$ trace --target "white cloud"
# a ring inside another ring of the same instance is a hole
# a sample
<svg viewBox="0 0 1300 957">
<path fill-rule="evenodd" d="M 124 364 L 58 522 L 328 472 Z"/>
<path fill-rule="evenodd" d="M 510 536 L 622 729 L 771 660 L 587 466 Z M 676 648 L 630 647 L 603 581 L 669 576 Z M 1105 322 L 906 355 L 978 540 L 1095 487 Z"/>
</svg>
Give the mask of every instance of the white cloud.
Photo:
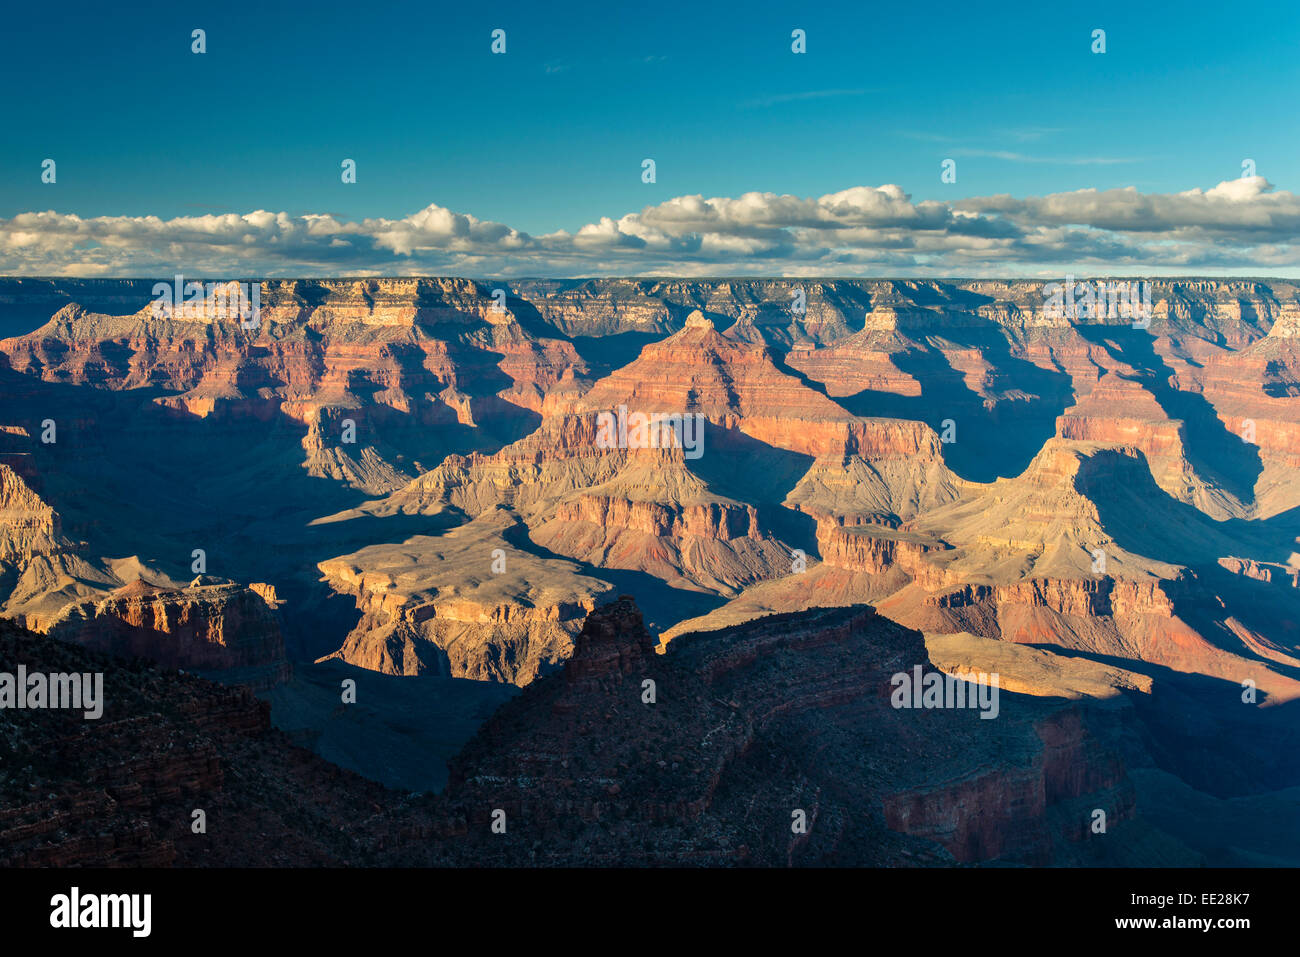
<svg viewBox="0 0 1300 957">
<path fill-rule="evenodd" d="M 1300 197 L 1285 191 L 1273 192 L 1274 187 L 1260 176 L 1225 181 L 1207 191 L 1194 189 L 1174 194 L 1141 194 L 1133 187 L 1101 191 L 1089 189 L 1018 200 L 1006 195 L 957 201 L 956 208 L 983 214 L 996 214 L 1022 223 L 1083 225 L 1105 230 L 1168 234 L 1168 238 L 1221 238 L 1241 241 L 1269 239 L 1288 241 L 1300 234 Z"/>
<path fill-rule="evenodd" d="M 1300 198 L 1255 176 L 1172 194 L 1140 193 L 1136 188 L 1076 191 L 1024 198 L 999 195 L 946 202 L 914 200 L 897 185 L 858 186 L 815 198 L 760 192 L 733 197 L 680 196 L 632 213 L 604 216 L 572 233 L 560 229 L 540 237 L 433 204 L 402 219 L 343 220 L 335 215 L 257 211 L 163 219 L 155 216 L 86 218 L 52 211 L 22 213 L 0 223 L 0 274 L 160 276 L 174 274 L 252 276 L 367 274 L 424 274 L 574 276 L 657 274 L 876 275 L 1036 274 L 1045 269 L 1148 275 L 1174 271 L 1295 272 L 1300 263 Z"/>
</svg>

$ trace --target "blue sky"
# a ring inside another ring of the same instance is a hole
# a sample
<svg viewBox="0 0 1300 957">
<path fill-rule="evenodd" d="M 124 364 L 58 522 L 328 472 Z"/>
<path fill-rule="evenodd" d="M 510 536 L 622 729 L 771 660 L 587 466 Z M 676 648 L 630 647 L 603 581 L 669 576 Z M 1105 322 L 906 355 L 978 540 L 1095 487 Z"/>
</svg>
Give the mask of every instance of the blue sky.
<svg viewBox="0 0 1300 957">
<path fill-rule="evenodd" d="M 1140 194 L 1174 194 L 1238 178 L 1247 157 L 1276 193 L 1295 191 L 1299 178 L 1300 9 L 1295 4 L 1121 3 L 910 5 L 752 3 L 526 4 L 319 3 L 300 6 L 234 3 L 10 5 L 0 43 L 6 105 L 0 168 L 0 218 L 47 210 L 78 217 L 194 217 L 264 211 L 330 215 L 339 222 L 406 218 L 431 205 L 537 237 L 614 219 L 681 196 L 739 197 L 751 191 L 815 199 L 855 187 L 899 186 L 913 204 L 1135 187 Z M 41 263 L 29 232 L 12 224 L 0 244 L 0 268 L 27 272 Z M 452 265 L 452 258 L 388 252 L 393 272 L 414 264 Z M 281 262 L 267 255 L 266 268 L 343 269 L 348 263 Z M 112 260 L 97 251 L 101 268 L 143 267 L 148 257 Z M 806 29 L 808 53 L 791 54 L 791 29 Z M 490 54 L 490 32 L 507 30 L 507 54 Z M 207 30 L 207 53 L 192 55 L 190 31 Z M 357 160 L 357 183 L 339 181 L 343 158 Z M 40 182 L 41 160 L 57 161 L 57 183 Z M 939 181 L 944 158 L 957 160 L 957 183 Z M 1106 29 L 1106 53 L 1090 52 L 1092 29 Z M 641 160 L 657 163 L 655 184 L 641 182 Z M 70 254 L 49 250 L 50 270 L 70 265 Z M 106 234 L 96 234 L 81 250 L 102 250 Z M 245 250 L 230 266 L 257 266 Z M 559 262 L 532 253 L 539 268 Z M 674 264 L 669 250 L 654 265 Z"/>
</svg>

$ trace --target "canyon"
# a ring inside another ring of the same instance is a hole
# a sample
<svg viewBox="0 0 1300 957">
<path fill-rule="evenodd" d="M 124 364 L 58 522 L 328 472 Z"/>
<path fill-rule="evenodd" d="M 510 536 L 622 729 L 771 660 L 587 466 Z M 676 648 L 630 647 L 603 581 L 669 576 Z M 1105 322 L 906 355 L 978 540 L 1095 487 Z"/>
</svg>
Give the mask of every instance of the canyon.
<svg viewBox="0 0 1300 957">
<path fill-rule="evenodd" d="M 233 685 L 265 738 L 276 725 L 308 745 L 337 739 L 329 709 L 304 704 L 327 677 L 360 673 L 464 688 L 464 714 L 422 790 L 446 790 L 395 830 L 463 835 L 487 863 L 570 863 L 576 846 L 593 862 L 831 864 L 1265 862 L 1297 851 L 1254 840 L 1243 807 L 1279 807 L 1300 779 L 1300 493 L 1300 286 L 1282 280 L 1153 279 L 1148 329 L 1115 317 L 1071 318 L 1044 311 L 1043 282 L 998 280 L 527 280 L 504 285 L 461 279 L 261 280 L 257 330 L 211 310 L 157 317 L 146 281 L 0 279 L 0 442 L 0 615 L 48 640 Z M 878 688 L 911 665 L 1000 674 L 1007 717 L 895 712 Z M 701 416 L 702 455 L 679 447 L 602 447 L 598 417 L 617 410 Z M 304 838 L 302 860 L 366 853 L 396 863 L 432 862 L 377 831 L 325 849 Z M 490 838 L 484 807 L 514 820 L 556 819 L 545 849 Z M 1219 848 L 1193 837 L 1192 809 L 1212 802 L 1232 824 Z M 1084 812 L 1101 807 L 1132 839 L 1093 846 Z M 328 756 L 394 787 L 412 784 L 351 748 Z M 796 807 L 816 822 L 800 841 L 788 825 Z M 660 705 L 639 703 L 645 679 L 657 682 Z M 502 781 L 535 783 L 503 797 Z"/>
</svg>

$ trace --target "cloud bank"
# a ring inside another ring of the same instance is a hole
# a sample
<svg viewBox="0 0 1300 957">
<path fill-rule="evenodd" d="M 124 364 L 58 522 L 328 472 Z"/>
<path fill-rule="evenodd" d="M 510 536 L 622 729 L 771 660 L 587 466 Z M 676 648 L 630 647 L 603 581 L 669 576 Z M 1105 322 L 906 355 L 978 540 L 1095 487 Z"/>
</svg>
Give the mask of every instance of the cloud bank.
<svg viewBox="0 0 1300 957">
<path fill-rule="evenodd" d="M 736 197 L 681 196 L 616 217 L 538 236 L 433 204 L 405 218 L 343 221 L 330 215 L 293 215 L 265 211 L 191 217 L 83 217 L 51 211 L 22 213 L 0 221 L 0 273 L 11 275 L 126 276 L 207 275 L 251 276 L 414 275 L 593 277 L 612 275 L 921 276 L 1027 275 L 1157 275 L 1197 273 L 1300 274 L 1300 198 L 1256 175 L 1174 194 L 1139 193 L 1135 188 L 1072 191 L 1037 197 L 987 196 L 950 201 L 915 201 L 897 185 L 859 186 L 816 198 L 753 192 Z"/>
</svg>

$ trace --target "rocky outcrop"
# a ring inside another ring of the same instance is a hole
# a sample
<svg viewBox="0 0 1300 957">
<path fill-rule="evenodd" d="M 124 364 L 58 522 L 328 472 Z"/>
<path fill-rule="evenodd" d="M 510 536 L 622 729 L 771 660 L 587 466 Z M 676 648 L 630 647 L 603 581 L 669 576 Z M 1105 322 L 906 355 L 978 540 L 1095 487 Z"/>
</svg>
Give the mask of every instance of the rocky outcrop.
<svg viewBox="0 0 1300 957">
<path fill-rule="evenodd" d="M 395 546 L 373 546 L 321 563 L 320 570 L 335 591 L 354 596 L 362 617 L 341 648 L 329 657 L 388 674 L 433 674 L 525 684 L 556 667 L 569 654 L 582 621 L 613 586 L 580 573 L 572 563 L 544 562 L 508 541 L 523 528 L 507 511 L 495 508 L 466 525 L 440 536 L 417 536 Z"/>
<path fill-rule="evenodd" d="M 781 449 L 813 455 L 853 452 L 885 442 L 915 447 L 925 440 L 919 434 L 902 438 L 882 435 L 880 426 L 861 422 L 822 394 L 806 387 L 796 378 L 777 368 L 774 355 L 766 346 L 725 336 L 698 310 L 691 314 L 680 332 L 645 347 L 635 361 L 610 374 L 574 403 L 571 412 L 606 412 L 620 408 L 647 413 L 697 413 L 719 429 L 737 431 L 753 439 Z"/>
<path fill-rule="evenodd" d="M 31 474 L 25 479 L 9 465 L 0 464 L 0 598 L 0 612 L 36 629 L 43 629 L 70 602 L 88 598 L 121 584 L 112 570 L 90 561 L 82 554 L 79 545 L 64 535 L 61 516 L 32 489 L 28 482 L 35 478 Z"/>
<path fill-rule="evenodd" d="M 892 828 L 939 842 L 960 862 L 975 862 L 1008 857 L 1039 865 L 1053 863 L 1053 838 L 1080 842 L 1088 839 L 1092 811 L 1105 810 L 1106 828 L 1134 819 L 1136 809 L 1135 790 L 1117 756 L 1088 731 L 1084 717 L 1077 711 L 1062 711 L 1042 719 L 1032 728 L 1043 744 L 1027 767 L 976 771 L 959 779 L 889 795 L 884 804 L 886 820 Z M 1051 806 L 1075 806 L 1069 815 L 1050 815 Z M 1067 819 L 1064 833 L 1053 835 L 1050 828 L 1061 825 L 1060 817 Z"/>
<path fill-rule="evenodd" d="M 37 556 L 48 555 L 63 550 L 68 544 L 62 536 L 59 517 L 55 511 L 30 489 L 20 476 L 8 465 L 0 464 L 0 562 L 24 562 Z"/>
<path fill-rule="evenodd" d="M 921 567 L 921 557 L 944 546 L 919 536 L 878 526 L 841 526 L 824 522 L 818 525 L 818 544 L 822 560 L 829 565 L 849 571 L 882 574 L 896 567 L 915 575 Z"/>
<path fill-rule="evenodd" d="M 270 687 L 287 678 L 289 670 L 277 616 L 262 593 L 238 584 L 214 582 L 201 577 L 183 589 L 161 588 L 139 580 L 99 598 L 70 604 L 45 629 L 48 636 L 114 655 L 145 658 L 166 667 L 191 670 L 259 690 Z"/>
<path fill-rule="evenodd" d="M 746 504 L 724 500 L 679 504 L 666 495 L 663 501 L 638 501 L 619 496 L 582 493 L 559 504 L 550 520 L 540 526 L 533 536 L 538 545 L 603 567 L 644 571 L 677 587 L 733 594 L 747 585 L 773 576 L 790 565 L 787 549 L 760 529 L 756 509 Z"/>
<path fill-rule="evenodd" d="M 1002 859 L 1038 864 L 1088 858 L 1075 802 L 1108 807 L 1119 828 L 1137 829 L 1131 789 L 1117 756 L 1090 733 L 1086 712 L 1004 697 L 998 741 L 981 732 L 974 712 L 898 710 L 890 705 L 891 674 L 918 665 L 930 669 L 919 634 L 899 628 L 864 608 L 772 617 L 723 631 L 680 637 L 663 656 L 655 656 L 635 606 L 626 597 L 595 612 L 586 623 L 562 679 L 540 680 L 496 714 L 454 763 L 448 798 L 470 808 L 470 837 L 488 830 L 486 808 L 500 808 L 519 843 L 477 841 L 490 862 L 558 863 L 578 853 L 586 863 L 911 864 Z M 868 757 L 839 746 L 865 737 L 877 743 Z M 888 743 L 905 741 L 907 754 L 894 757 Z M 1008 761 L 1007 746 L 1029 759 Z M 790 825 L 802 815 L 808 833 Z"/>
<path fill-rule="evenodd" d="M 496 313 L 491 290 L 463 280 L 375 280 L 362 282 L 261 282 L 259 323 L 251 327 L 223 306 L 225 300 L 214 291 L 192 306 L 186 301 L 165 314 L 152 302 L 130 315 L 104 315 L 70 303 L 30 335 L 0 341 L 0 349 L 14 370 L 46 381 L 118 391 L 148 387 L 161 390 L 156 403 L 189 416 L 251 422 L 286 420 L 301 429 L 305 468 L 313 475 L 326 476 L 381 495 L 425 470 L 415 459 L 440 459 L 451 449 L 430 441 L 430 429 L 455 429 L 470 448 L 501 445 L 500 436 L 515 436 L 533 425 L 544 395 L 557 383 L 587 370 L 570 343 L 525 331 L 512 313 Z M 351 420 L 354 432 L 343 437 L 343 420 Z"/>
<path fill-rule="evenodd" d="M 399 795 L 331 766 L 270 728 L 266 706 L 242 691 L 23 632 L 0 621 L 0 659 L 41 671 L 104 674 L 104 714 L 95 722 L 69 711 L 0 710 L 0 842 L 0 862 L 8 866 L 207 865 L 211 866 L 657 864 L 793 866 L 940 866 L 958 863 L 1087 864 L 1200 863 L 1199 854 L 1155 830 L 1135 795 L 1127 763 L 1148 761 L 1134 733 L 1135 712 L 1122 697 L 1103 704 L 1002 693 L 994 722 L 969 709 L 899 709 L 890 702 L 895 672 L 934 673 L 920 636 L 859 607 L 777 616 L 717 632 L 687 636 L 659 656 L 634 604 L 625 596 L 588 617 L 562 674 L 541 678 L 499 709 L 453 762 L 448 788 L 440 795 Z M 1114 674 L 1099 667 L 1091 680 L 1107 686 Z M 1091 828 L 1100 809 L 1107 815 L 1103 833 Z M 1149 689 L 1121 683 L 1142 698 Z M 199 810 L 206 828 L 193 828 Z"/>
<path fill-rule="evenodd" d="M 21 662 L 30 672 L 103 674 L 102 716 L 88 721 L 76 710 L 0 710 L 0 861 L 4 866 L 75 867 L 322 865 L 356 861 L 381 840 L 366 833 L 377 802 L 389 800 L 386 789 L 332 766 L 271 729 L 268 707 L 245 689 L 226 688 L 194 676 L 159 670 L 141 659 L 123 660 L 28 632 L 0 620 L 0 659 L 9 670 Z M 203 811 L 204 833 L 195 833 L 196 811 Z"/>
</svg>

